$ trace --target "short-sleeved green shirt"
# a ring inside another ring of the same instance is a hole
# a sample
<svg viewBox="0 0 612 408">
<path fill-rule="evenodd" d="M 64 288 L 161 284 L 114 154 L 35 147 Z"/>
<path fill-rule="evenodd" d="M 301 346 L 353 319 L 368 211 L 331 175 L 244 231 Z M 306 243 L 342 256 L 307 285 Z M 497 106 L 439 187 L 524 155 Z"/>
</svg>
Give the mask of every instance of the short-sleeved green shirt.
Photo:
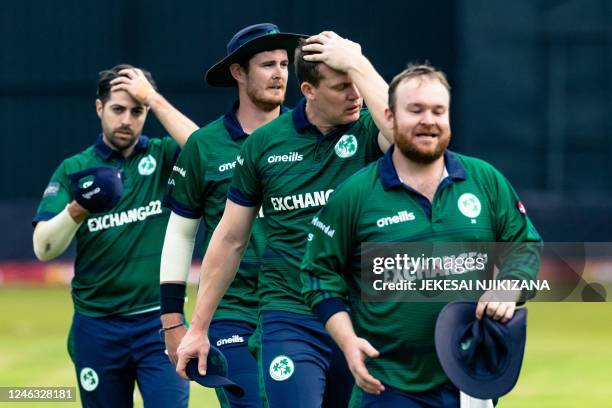
<svg viewBox="0 0 612 408">
<path fill-rule="evenodd" d="M 126 315 L 159 308 L 159 268 L 162 245 L 169 214 L 161 205 L 170 171 L 179 151 L 177 143 L 169 137 L 154 139 L 141 136 L 132 154 L 125 158 L 105 144 L 101 137 L 96 144 L 62 162 L 52 176 L 36 212 L 33 222 L 49 220 L 62 211 L 73 199 L 69 186 L 68 175 L 93 167 L 104 166 L 116 167 L 122 171 L 124 190 L 119 203 L 109 212 L 89 215 L 76 232 L 76 250 L 75 271 L 72 283 L 72 296 L 76 311 L 89 316 Z"/>
<path fill-rule="evenodd" d="M 229 112 L 193 134 L 183 148 L 175 165 L 169 183 L 170 189 L 164 204 L 177 214 L 189 218 L 195 219 L 204 218 L 204 248 L 207 247 L 213 232 L 222 217 L 227 199 L 227 193 L 236 163 L 236 159 L 241 147 L 249 135 L 243 130 L 235 114 L 238 104 L 236 103 Z M 257 320 L 258 306 L 257 290 L 261 256 L 266 237 L 262 220 L 263 215 L 261 211 L 254 223 L 249 244 L 242 258 L 236 277 L 228 289 L 215 312 L 214 319 L 230 319 L 246 321 L 255 324 Z M 288 109 L 281 107 L 282 113 Z"/>
<path fill-rule="evenodd" d="M 302 266 L 302 290 L 308 305 L 314 308 L 334 307 L 324 313 L 328 316 L 343 309 L 336 300 L 347 302 L 357 335 L 366 339 L 380 352 L 380 357 L 366 362 L 369 372 L 384 383 L 401 390 L 419 392 L 431 389 L 449 380 L 440 365 L 435 352 L 434 337 L 435 322 L 443 304 L 438 302 L 364 301 L 362 297 L 365 281 L 361 275 L 361 252 L 364 243 L 438 242 L 529 242 L 540 243 L 541 239 L 523 209 L 518 197 L 506 179 L 490 165 L 480 160 L 449 152 L 445 152 L 445 164 L 448 176 L 441 181 L 432 202 L 400 181 L 391 160 L 393 146 L 382 159 L 359 172 L 345 182 L 330 198 L 327 204 L 312 220 L 308 246 Z M 526 247 L 519 264 L 509 259 L 501 260 L 498 278 L 535 279 L 539 266 L 539 244 Z M 472 206 L 464 206 L 464 200 L 468 198 Z"/>
<path fill-rule="evenodd" d="M 339 127 L 324 136 L 307 119 L 305 111 L 305 101 L 301 100 L 291 113 L 284 114 L 259 129 L 250 136 L 240 150 L 234 175 L 227 197 L 241 206 L 262 206 L 267 235 L 259 280 L 260 310 L 281 310 L 306 314 L 311 313 L 300 292 L 301 285 L 299 276 L 300 266 L 305 249 L 308 225 L 313 216 L 326 202 L 332 191 L 343 181 L 358 170 L 379 158 L 382 154 L 377 141 L 378 131 L 369 112 L 363 110 L 358 121 Z"/>
</svg>

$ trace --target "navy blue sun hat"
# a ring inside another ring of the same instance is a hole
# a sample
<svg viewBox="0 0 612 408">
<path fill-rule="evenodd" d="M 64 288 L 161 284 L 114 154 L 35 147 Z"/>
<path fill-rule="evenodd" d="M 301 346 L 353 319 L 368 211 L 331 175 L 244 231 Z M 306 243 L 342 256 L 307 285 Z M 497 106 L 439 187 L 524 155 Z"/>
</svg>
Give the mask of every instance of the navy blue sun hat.
<svg viewBox="0 0 612 408">
<path fill-rule="evenodd" d="M 208 70 L 205 76 L 206 81 L 209 85 L 219 87 L 229 87 L 235 85 L 235 81 L 231 74 L 229 69 L 230 65 L 244 60 L 260 52 L 278 49 L 284 49 L 287 51 L 289 62 L 293 61 L 294 53 L 300 39 L 309 37 L 301 34 L 280 32 L 279 28 L 275 25 L 270 23 L 262 23 L 249 26 L 242 29 L 234 35 L 227 45 L 227 55 Z"/>
<path fill-rule="evenodd" d="M 478 399 L 495 399 L 509 392 L 517 382 L 523 359 L 526 337 L 527 309 L 517 309 L 512 319 L 505 324 L 485 316 L 480 321 L 475 317 L 476 303 L 470 302 L 454 302 L 446 305 L 439 314 L 435 330 L 435 344 L 438 357 L 442 367 L 452 383 L 465 393 Z"/>
<path fill-rule="evenodd" d="M 227 360 L 220 350 L 211 345 L 207 358 L 207 362 L 206 375 L 202 376 L 198 370 L 198 359 L 192 359 L 188 361 L 186 368 L 186 373 L 189 378 L 203 386 L 213 388 L 223 387 L 229 392 L 239 397 L 244 396 L 244 389 L 228 378 L 228 369 Z"/>
</svg>

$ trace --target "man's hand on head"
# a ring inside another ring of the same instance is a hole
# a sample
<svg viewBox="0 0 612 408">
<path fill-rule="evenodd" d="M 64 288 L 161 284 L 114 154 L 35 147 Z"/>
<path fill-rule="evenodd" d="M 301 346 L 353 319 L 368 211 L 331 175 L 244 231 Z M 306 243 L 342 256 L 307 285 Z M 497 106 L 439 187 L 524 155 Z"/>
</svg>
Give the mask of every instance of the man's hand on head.
<svg viewBox="0 0 612 408">
<path fill-rule="evenodd" d="M 136 67 L 119 71 L 119 76 L 111 81 L 111 92 L 119 91 L 122 90 L 127 92 L 136 100 L 141 104 L 149 106 L 157 92 L 150 82 L 147 79 L 142 71 Z"/>
<path fill-rule="evenodd" d="M 364 57 L 361 51 L 361 46 L 357 43 L 341 37 L 333 31 L 324 31 L 319 34 L 312 36 L 305 40 L 305 45 L 301 46 L 304 53 L 304 60 L 314 62 L 323 62 L 331 68 L 343 72 L 347 72 L 356 67 L 360 61 Z"/>
</svg>

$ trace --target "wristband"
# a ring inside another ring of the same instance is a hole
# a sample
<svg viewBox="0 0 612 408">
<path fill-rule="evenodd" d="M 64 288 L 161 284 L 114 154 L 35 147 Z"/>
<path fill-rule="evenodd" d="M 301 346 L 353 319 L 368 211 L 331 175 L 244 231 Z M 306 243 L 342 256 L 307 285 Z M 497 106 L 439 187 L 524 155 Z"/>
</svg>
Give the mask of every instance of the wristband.
<svg viewBox="0 0 612 408">
<path fill-rule="evenodd" d="M 176 313 L 184 314 L 183 311 L 185 299 L 186 285 L 177 283 L 162 283 L 160 286 L 160 292 L 161 314 Z"/>
<path fill-rule="evenodd" d="M 159 331 L 162 332 L 162 333 L 179 327 L 184 326 L 184 323 L 177 323 L 179 324 L 172 325 L 168 327 L 161 327 L 163 328 Z"/>
</svg>

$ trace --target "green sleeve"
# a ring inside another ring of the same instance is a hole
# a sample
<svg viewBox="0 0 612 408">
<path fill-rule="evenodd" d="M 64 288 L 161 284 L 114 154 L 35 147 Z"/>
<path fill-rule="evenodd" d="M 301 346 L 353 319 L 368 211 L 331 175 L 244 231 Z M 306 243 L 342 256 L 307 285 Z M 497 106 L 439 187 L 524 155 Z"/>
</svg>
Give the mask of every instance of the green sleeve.
<svg viewBox="0 0 612 408">
<path fill-rule="evenodd" d="M 261 155 L 260 141 L 264 135 L 256 131 L 250 136 L 249 136 L 242 146 L 236 160 L 236 165 L 232 180 L 228 192 L 228 198 L 235 203 L 243 206 L 252 207 L 260 206 L 262 202 L 262 186 L 257 166 L 258 160 Z"/>
<path fill-rule="evenodd" d="M 380 132 L 376 124 L 373 119 L 371 114 L 369 110 L 362 110 L 360 118 L 360 122 L 366 135 L 367 139 L 366 147 L 367 151 L 366 157 L 367 157 L 372 161 L 378 160 L 383 154 L 380 149 L 378 142 L 378 136 Z"/>
<path fill-rule="evenodd" d="M 178 156 L 181 150 L 181 149 L 177 142 L 170 136 L 167 136 L 162 139 L 162 146 L 164 158 L 164 162 L 166 166 L 172 167 Z"/>
<path fill-rule="evenodd" d="M 494 202 L 495 208 L 496 241 L 508 243 L 499 254 L 499 271 L 498 279 L 504 279 L 535 280 L 540 267 L 540 258 L 542 247 L 542 240 L 528 216 L 518 196 L 506 178 L 496 171 L 497 189 L 497 198 Z"/>
<path fill-rule="evenodd" d="M 334 298 L 348 299 L 348 287 L 344 273 L 355 238 L 355 226 L 358 203 L 355 196 L 346 183 L 334 192 L 327 203 L 311 221 L 306 252 L 303 259 L 301 271 L 302 293 L 308 306 L 314 308 L 319 304 L 327 299 Z"/>
<path fill-rule="evenodd" d="M 169 191 L 164 203 L 168 207 L 175 213 L 184 217 L 195 219 L 202 217 L 204 210 L 202 196 L 204 181 L 206 177 L 205 170 L 205 158 L 200 144 L 195 137 L 191 137 L 183 147 L 173 168 L 169 181 Z"/>
<path fill-rule="evenodd" d="M 70 191 L 69 183 L 66 171 L 66 166 L 65 162 L 62 162 L 52 175 L 50 181 L 45 189 L 33 220 L 34 224 L 40 221 L 46 221 L 52 218 L 63 210 L 72 200 L 72 195 Z"/>
</svg>

